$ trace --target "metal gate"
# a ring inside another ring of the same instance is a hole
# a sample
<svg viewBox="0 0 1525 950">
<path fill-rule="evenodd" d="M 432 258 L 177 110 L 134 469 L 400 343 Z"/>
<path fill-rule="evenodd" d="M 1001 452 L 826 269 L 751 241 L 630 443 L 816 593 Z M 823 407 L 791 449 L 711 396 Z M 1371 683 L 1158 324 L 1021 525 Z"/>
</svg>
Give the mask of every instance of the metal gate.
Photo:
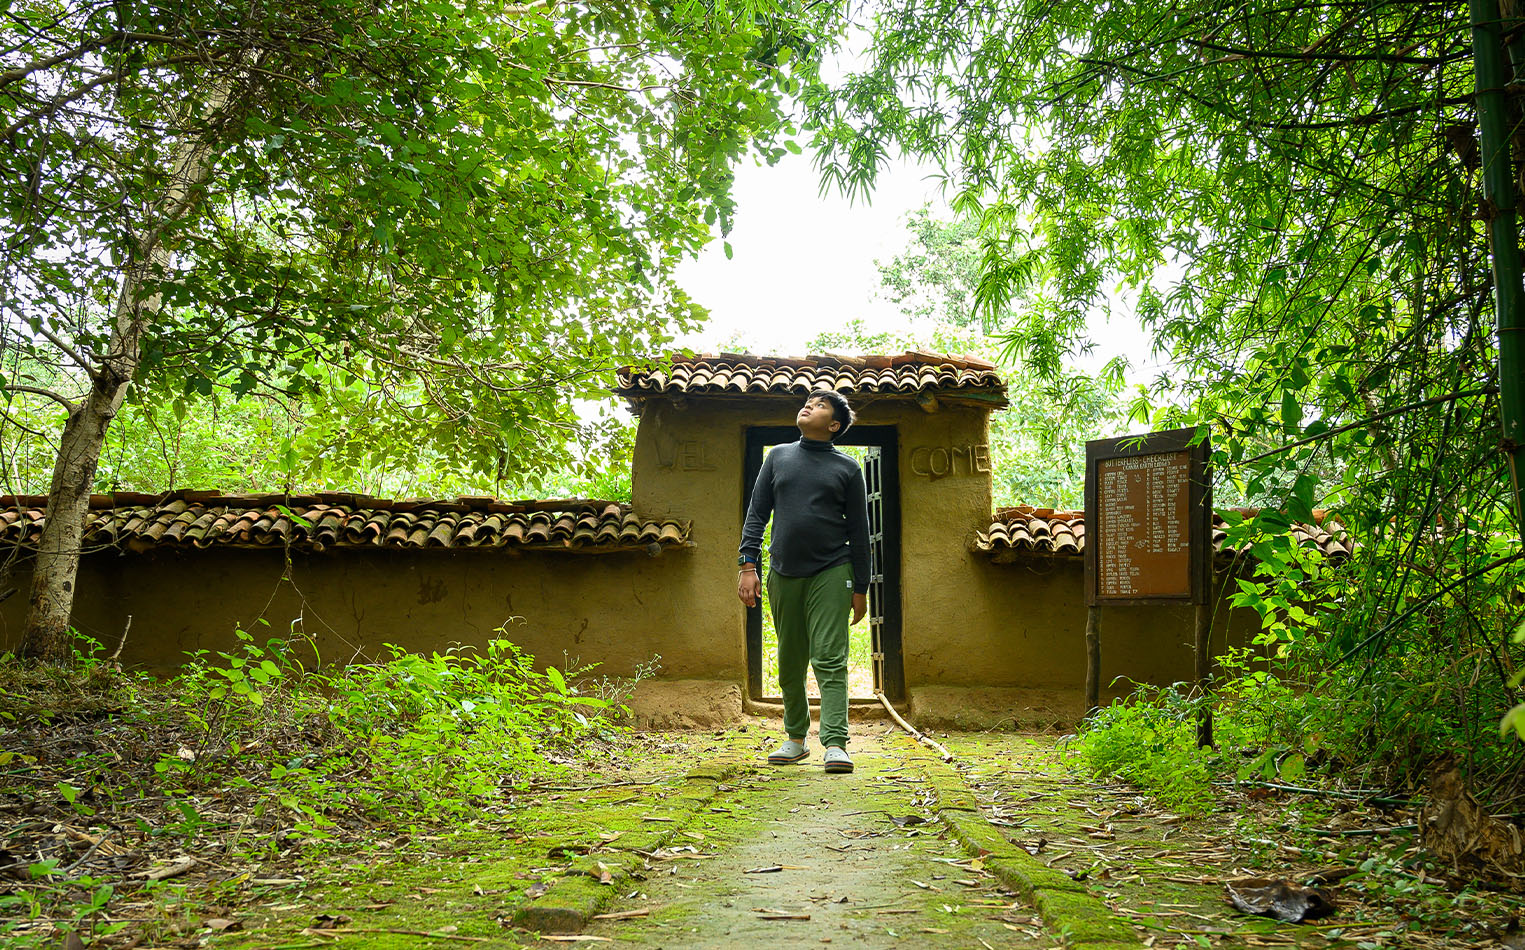
<svg viewBox="0 0 1525 950">
<path fill-rule="evenodd" d="M 885 689 L 884 665 L 885 657 L 883 642 L 885 578 L 884 566 L 885 552 L 884 486 L 881 446 L 867 446 L 861 465 L 866 484 L 869 531 L 870 575 L 868 591 L 868 612 L 870 628 L 873 687 L 876 694 Z"/>
</svg>

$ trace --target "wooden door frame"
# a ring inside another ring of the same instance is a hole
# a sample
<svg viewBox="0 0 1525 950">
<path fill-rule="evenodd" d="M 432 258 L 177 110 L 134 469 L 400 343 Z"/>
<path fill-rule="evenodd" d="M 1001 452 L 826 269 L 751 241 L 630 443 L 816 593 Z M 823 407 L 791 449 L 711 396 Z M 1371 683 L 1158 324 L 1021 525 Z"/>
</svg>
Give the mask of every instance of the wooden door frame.
<svg viewBox="0 0 1525 950">
<path fill-rule="evenodd" d="M 902 625 L 901 570 L 901 520 L 898 428 L 892 425 L 855 425 L 834 444 L 846 446 L 878 446 L 881 450 L 881 476 L 883 483 L 884 550 L 881 561 L 884 575 L 884 615 L 880 638 L 884 661 L 884 682 L 879 685 L 891 702 L 903 702 L 905 698 Z M 796 441 L 800 435 L 795 426 L 757 426 L 747 428 L 741 490 L 741 512 L 744 519 L 766 447 Z M 761 678 L 763 607 L 760 603 L 746 611 L 746 653 L 748 694 L 753 701 L 781 702 L 781 697 L 765 695 Z"/>
</svg>

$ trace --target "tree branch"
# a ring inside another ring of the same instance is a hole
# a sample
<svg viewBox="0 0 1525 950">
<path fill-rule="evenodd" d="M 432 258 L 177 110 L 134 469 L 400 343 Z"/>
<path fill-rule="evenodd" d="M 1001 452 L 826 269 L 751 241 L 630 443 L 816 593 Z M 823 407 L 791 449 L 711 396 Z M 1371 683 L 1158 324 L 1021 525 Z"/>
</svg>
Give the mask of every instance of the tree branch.
<svg viewBox="0 0 1525 950">
<path fill-rule="evenodd" d="M 1421 111 L 1434 107 L 1442 107 L 1467 104 L 1473 100 L 1471 96 L 1460 96 L 1419 103 L 1404 107 L 1352 116 L 1346 119 L 1314 123 L 1294 123 L 1258 122 L 1246 120 L 1245 124 L 1253 128 L 1271 130 L 1317 131 L 1372 124 L 1389 118 Z"/>
<path fill-rule="evenodd" d="M 1459 53 L 1448 57 L 1419 57 L 1380 53 L 1315 53 L 1312 49 L 1283 52 L 1272 52 L 1238 48 L 1190 38 L 1183 40 L 1187 45 L 1223 53 L 1232 57 L 1231 61 L 1238 59 L 1267 59 L 1305 61 L 1355 62 L 1364 61 L 1431 66 L 1438 66 L 1470 56 L 1470 52 Z"/>
<path fill-rule="evenodd" d="M 66 397 L 54 391 L 44 388 L 0 382 L 0 390 L 11 392 L 32 394 L 46 397 L 59 403 L 71 414 L 78 410 L 78 406 Z"/>
<path fill-rule="evenodd" d="M 113 70 L 84 84 L 65 95 L 51 100 L 45 105 L 23 116 L 0 132 L 0 142 L 9 142 L 18 131 L 41 117 L 57 111 L 69 103 L 83 98 L 98 87 L 117 81 L 125 74 L 121 71 Z M 205 53 L 192 53 L 168 58 L 136 68 L 143 70 L 193 62 L 206 62 L 209 58 Z"/>
<path fill-rule="evenodd" d="M 543 81 L 548 85 L 556 85 L 606 89 L 629 93 L 634 93 L 671 88 L 671 84 L 649 84 L 636 87 L 629 87 L 602 81 L 565 79 L 546 77 Z"/>
<path fill-rule="evenodd" d="M 1243 460 L 1236 464 L 1245 465 L 1324 439 L 1355 429 L 1364 427 L 1396 415 L 1441 403 L 1454 401 L 1475 396 L 1497 394 L 1497 387 L 1489 386 L 1480 389 L 1458 392 L 1430 398 L 1381 412 L 1373 415 L 1282 446 Z"/>
<path fill-rule="evenodd" d="M 0 410 L 0 423 L 6 423 L 15 427 L 38 439 L 49 439 L 47 435 L 34 429 L 18 420 L 15 416 L 4 410 Z"/>
<path fill-rule="evenodd" d="M 179 46 L 185 46 L 185 38 L 159 34 L 137 33 L 118 30 L 78 45 L 55 55 L 0 73 L 0 88 L 21 80 L 32 73 L 51 68 L 69 60 L 104 47 L 119 40 L 128 40 L 142 42 L 156 42 Z"/>
<path fill-rule="evenodd" d="M 39 323 L 33 328 L 71 359 L 83 370 L 91 371 L 92 361 L 88 360 L 75 348 Z"/>
</svg>

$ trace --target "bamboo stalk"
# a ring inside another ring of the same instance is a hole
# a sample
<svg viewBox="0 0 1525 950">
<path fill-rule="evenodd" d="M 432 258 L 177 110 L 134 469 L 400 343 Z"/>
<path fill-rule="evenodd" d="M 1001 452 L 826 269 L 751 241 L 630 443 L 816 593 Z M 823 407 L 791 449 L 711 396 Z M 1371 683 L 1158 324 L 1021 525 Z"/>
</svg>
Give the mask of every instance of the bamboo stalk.
<svg viewBox="0 0 1525 950">
<path fill-rule="evenodd" d="M 1483 217 L 1488 224 L 1499 344 L 1499 379 L 1502 440 L 1511 479 L 1511 492 L 1520 529 L 1525 538 L 1525 499 L 1521 495 L 1520 473 L 1525 469 L 1525 322 L 1522 318 L 1522 266 L 1509 141 L 1510 127 L 1508 95 L 1505 88 L 1510 78 L 1504 54 L 1503 33 L 1498 0 L 1468 0 L 1471 18 L 1484 193 Z"/>
</svg>

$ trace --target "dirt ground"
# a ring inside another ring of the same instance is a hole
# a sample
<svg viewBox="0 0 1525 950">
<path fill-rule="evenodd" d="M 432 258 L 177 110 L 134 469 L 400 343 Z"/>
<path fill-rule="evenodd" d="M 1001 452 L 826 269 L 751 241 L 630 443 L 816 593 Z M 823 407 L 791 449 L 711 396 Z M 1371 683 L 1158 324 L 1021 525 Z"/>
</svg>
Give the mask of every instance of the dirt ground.
<svg viewBox="0 0 1525 950">
<path fill-rule="evenodd" d="M 1162 810 L 1132 788 L 1084 780 L 1059 736 L 1005 733 L 938 736 L 955 755 L 948 764 L 881 720 L 853 724 L 854 774 L 824 775 L 817 744 L 808 763 L 774 768 L 762 760 L 779 738 L 777 721 L 755 719 L 728 730 L 636 735 L 615 763 L 568 765 L 557 776 L 504 787 L 500 802 L 450 827 L 363 827 L 327 842 L 272 842 L 259 860 L 204 849 L 183 869 L 184 856 L 152 849 L 166 838 L 132 832 L 122 820 L 51 808 L 35 796 L 0 801 L 0 833 L 17 854 L 52 847 L 96 881 L 149 874 L 152 885 L 111 903 L 99 920 L 122 927 L 98 947 L 366 948 L 516 947 L 576 943 L 669 947 L 1041 948 L 1204 947 L 1520 947 L 1510 923 L 1525 912 L 1514 894 L 1454 886 L 1432 872 L 1414 843 L 1412 809 L 1229 784 L 1212 814 L 1190 818 Z M 1295 885 L 1319 877 L 1334 911 L 1311 924 L 1282 923 L 1238 912 L 1227 904 L 1225 883 L 1260 877 Z M 7 920 L 18 946 L 47 946 L 48 920 Z M 10 907 L 33 892 L 13 883 Z"/>
</svg>

